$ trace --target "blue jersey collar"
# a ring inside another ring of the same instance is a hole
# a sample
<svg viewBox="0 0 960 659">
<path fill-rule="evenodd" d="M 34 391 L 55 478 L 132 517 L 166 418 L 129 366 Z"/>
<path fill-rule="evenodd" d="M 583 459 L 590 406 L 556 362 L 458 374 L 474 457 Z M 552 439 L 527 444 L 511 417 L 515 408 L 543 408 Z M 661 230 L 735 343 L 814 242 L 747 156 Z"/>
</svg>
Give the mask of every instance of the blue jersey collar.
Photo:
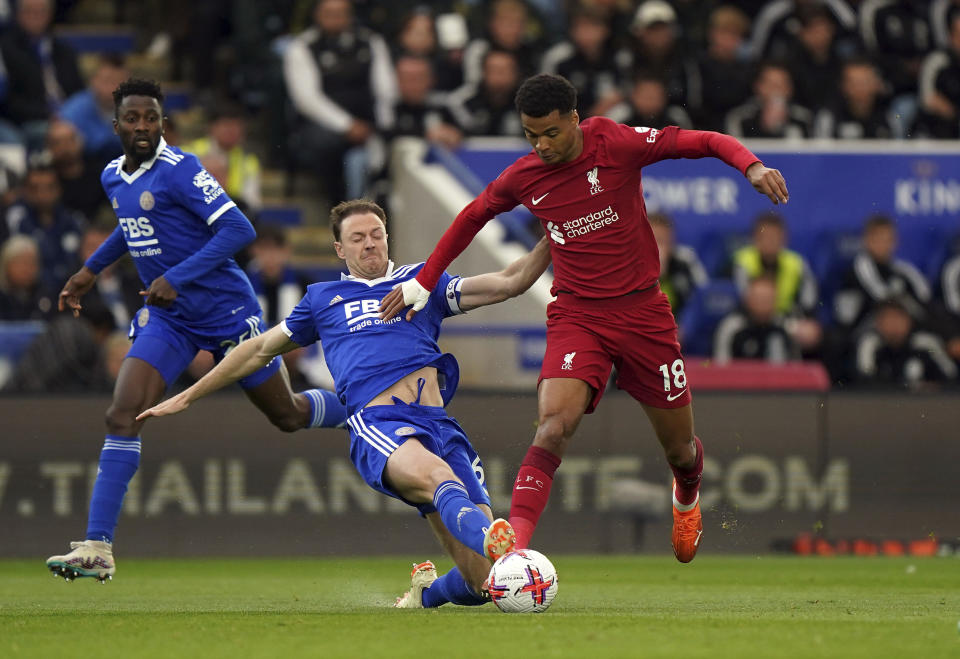
<svg viewBox="0 0 960 659">
<path fill-rule="evenodd" d="M 167 148 L 167 144 L 162 136 L 154 154 L 151 158 L 141 163 L 140 167 L 131 174 L 127 174 L 123 168 L 125 162 L 126 156 L 124 155 L 120 157 L 117 167 L 117 172 L 126 183 L 132 183 L 144 173 L 149 170 L 163 151 Z"/>
<path fill-rule="evenodd" d="M 388 260 L 388 267 L 386 273 L 383 277 L 372 280 L 362 279 L 346 273 L 341 273 L 341 281 L 356 281 L 365 283 L 369 286 L 373 286 L 379 283 L 390 279 L 394 270 L 394 264 L 392 260 Z"/>
</svg>

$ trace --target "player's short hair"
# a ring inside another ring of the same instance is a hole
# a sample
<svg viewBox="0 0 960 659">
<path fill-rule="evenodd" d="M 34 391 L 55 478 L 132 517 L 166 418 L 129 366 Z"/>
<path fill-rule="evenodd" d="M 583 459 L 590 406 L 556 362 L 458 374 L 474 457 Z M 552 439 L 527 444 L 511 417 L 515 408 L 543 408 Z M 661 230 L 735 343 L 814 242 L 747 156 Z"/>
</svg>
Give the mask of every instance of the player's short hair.
<svg viewBox="0 0 960 659">
<path fill-rule="evenodd" d="M 331 229 L 334 235 L 335 241 L 339 242 L 341 238 L 340 229 L 343 221 L 350 216 L 360 214 L 371 213 L 377 216 L 386 225 L 387 221 L 385 211 L 376 203 L 367 199 L 354 199 L 341 202 L 332 208 L 330 212 L 330 223 Z"/>
<path fill-rule="evenodd" d="M 115 107 L 115 116 L 118 117 L 119 108 L 124 98 L 130 96 L 148 96 L 156 99 L 162 107 L 164 97 L 160 85 L 156 81 L 152 80 L 137 78 L 129 78 L 121 84 L 113 91 L 113 96 Z"/>
<path fill-rule="evenodd" d="M 541 73 L 526 79 L 521 85 L 515 97 L 515 103 L 517 110 L 521 113 L 534 118 L 545 117 L 556 109 L 561 115 L 567 114 L 575 110 L 577 102 L 577 92 L 575 88 L 568 80 L 561 76 L 553 74 Z"/>
</svg>

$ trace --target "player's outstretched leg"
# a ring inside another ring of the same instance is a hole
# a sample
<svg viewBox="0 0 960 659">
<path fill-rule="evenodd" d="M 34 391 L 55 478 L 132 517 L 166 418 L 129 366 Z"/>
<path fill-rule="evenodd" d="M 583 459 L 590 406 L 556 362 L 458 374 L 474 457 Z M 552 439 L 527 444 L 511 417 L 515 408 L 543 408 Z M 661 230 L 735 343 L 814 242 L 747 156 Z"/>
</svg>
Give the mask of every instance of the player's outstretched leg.
<svg viewBox="0 0 960 659">
<path fill-rule="evenodd" d="M 515 542 L 515 535 L 510 523 L 503 519 L 489 521 L 485 514 L 470 499 L 466 489 L 460 482 L 453 480 L 442 481 L 436 489 L 434 495 L 434 506 L 439 513 L 445 526 L 456 539 L 477 553 L 493 560 L 512 550 Z"/>
<path fill-rule="evenodd" d="M 699 488 L 703 465 L 703 448 L 699 438 L 694 437 L 697 455 L 693 466 L 687 469 L 673 468 L 675 478 L 672 490 L 673 512 L 673 520 L 672 543 L 675 555 L 680 562 L 687 563 L 693 560 L 700 545 L 703 529 L 699 495 Z"/>
<path fill-rule="evenodd" d="M 395 608 L 424 608 L 422 597 L 425 590 L 430 589 L 432 585 L 437 581 L 437 572 L 434 565 L 430 560 L 419 564 L 414 564 L 411 574 L 411 588 L 397 599 L 394 605 Z"/>
<path fill-rule="evenodd" d="M 110 543 L 92 540 L 70 542 L 71 551 L 64 555 L 51 556 L 45 563 L 55 577 L 63 577 L 68 583 L 79 577 L 95 577 L 102 583 L 111 578 L 115 572 L 115 564 Z"/>
</svg>

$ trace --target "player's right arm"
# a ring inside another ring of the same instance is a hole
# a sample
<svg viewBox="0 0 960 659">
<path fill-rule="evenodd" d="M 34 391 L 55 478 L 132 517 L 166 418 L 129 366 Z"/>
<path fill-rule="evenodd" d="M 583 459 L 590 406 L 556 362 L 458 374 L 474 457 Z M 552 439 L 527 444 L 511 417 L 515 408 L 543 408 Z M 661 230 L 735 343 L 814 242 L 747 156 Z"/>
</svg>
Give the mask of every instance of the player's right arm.
<svg viewBox="0 0 960 659">
<path fill-rule="evenodd" d="M 62 311 L 69 307 L 77 318 L 81 309 L 80 298 L 92 288 L 99 273 L 120 258 L 128 250 L 122 229 L 119 224 L 110 235 L 87 260 L 80 270 L 70 277 L 59 294 L 58 309 Z"/>
<path fill-rule="evenodd" d="M 190 387 L 179 394 L 139 414 L 136 420 L 142 420 L 152 416 L 161 416 L 179 413 L 187 408 L 194 401 L 242 378 L 253 373 L 267 364 L 276 356 L 290 351 L 301 346 L 289 338 L 283 330 L 279 324 L 265 333 L 242 342 L 232 349 L 219 364 Z"/>
<path fill-rule="evenodd" d="M 442 274 L 454 259 L 461 254 L 484 225 L 500 213 L 514 208 L 518 203 L 509 186 L 509 168 L 489 184 L 482 193 L 464 208 L 445 232 L 416 278 L 410 279 L 394 289 L 382 300 L 380 308 L 380 319 L 395 317 L 404 307 L 413 305 L 407 316 L 407 321 L 428 302 L 430 294 Z"/>
</svg>

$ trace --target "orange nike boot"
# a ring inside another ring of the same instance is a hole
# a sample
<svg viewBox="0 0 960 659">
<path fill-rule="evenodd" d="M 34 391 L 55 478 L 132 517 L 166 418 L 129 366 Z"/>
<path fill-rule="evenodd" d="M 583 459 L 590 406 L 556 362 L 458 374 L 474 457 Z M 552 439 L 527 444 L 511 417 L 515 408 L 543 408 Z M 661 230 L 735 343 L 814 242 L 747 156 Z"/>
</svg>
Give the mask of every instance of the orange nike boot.
<svg viewBox="0 0 960 659">
<path fill-rule="evenodd" d="M 677 559 L 683 563 L 688 563 L 693 560 L 699 547 L 703 529 L 699 497 L 699 492 L 694 505 L 690 510 L 682 511 L 677 509 L 674 495 L 672 542 L 674 552 Z"/>
</svg>

